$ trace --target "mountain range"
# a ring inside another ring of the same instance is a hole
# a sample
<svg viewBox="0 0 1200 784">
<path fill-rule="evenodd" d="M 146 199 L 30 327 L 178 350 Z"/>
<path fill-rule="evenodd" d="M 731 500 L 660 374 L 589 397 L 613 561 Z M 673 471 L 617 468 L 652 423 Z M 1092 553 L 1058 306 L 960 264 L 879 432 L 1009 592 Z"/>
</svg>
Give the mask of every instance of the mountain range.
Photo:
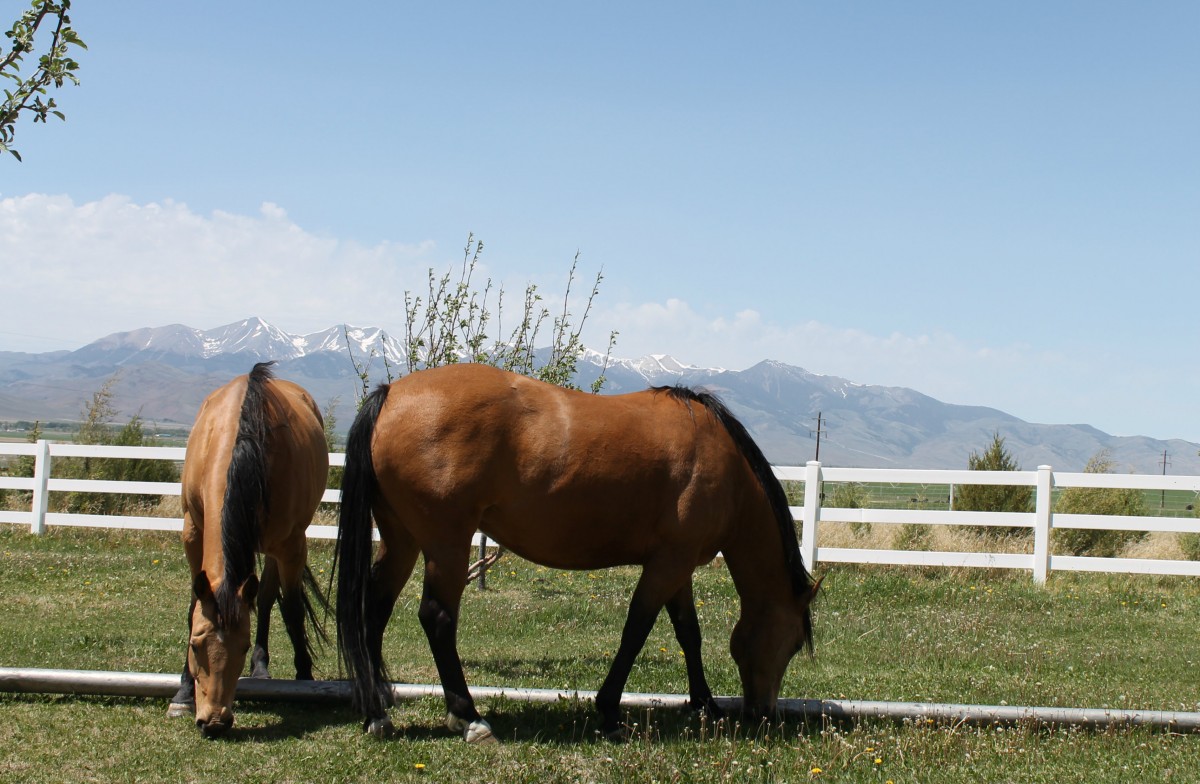
<svg viewBox="0 0 1200 784">
<path fill-rule="evenodd" d="M 831 467 L 966 468 L 969 454 L 986 450 L 996 432 L 1022 468 L 1046 464 L 1063 471 L 1079 471 L 1098 451 L 1107 450 L 1122 471 L 1161 473 L 1163 452 L 1169 455 L 1171 474 L 1200 474 L 1199 445 L 1185 441 L 1113 436 L 1084 424 L 1033 424 L 993 408 L 944 403 L 912 389 L 861 384 L 768 360 L 741 371 L 690 366 L 666 355 L 608 361 L 602 394 L 632 391 L 653 385 L 676 384 L 707 388 L 719 394 L 748 427 L 769 459 L 777 465 L 801 465 L 817 456 L 817 415 L 821 416 L 820 460 Z M 0 352 L 0 420 L 77 420 L 93 393 L 116 373 L 111 404 L 127 416 L 139 413 L 145 422 L 190 425 L 205 395 L 232 377 L 248 371 L 255 361 L 276 360 L 276 374 L 307 387 L 323 408 L 334 411 L 337 430 L 344 432 L 352 419 L 364 366 L 374 384 L 406 368 L 404 346 L 380 329 L 338 325 L 310 335 L 291 335 L 257 318 L 203 331 L 177 324 L 108 335 L 77 350 L 40 353 Z M 588 351 L 580 360 L 577 384 L 586 389 L 602 371 L 604 357 Z"/>
</svg>

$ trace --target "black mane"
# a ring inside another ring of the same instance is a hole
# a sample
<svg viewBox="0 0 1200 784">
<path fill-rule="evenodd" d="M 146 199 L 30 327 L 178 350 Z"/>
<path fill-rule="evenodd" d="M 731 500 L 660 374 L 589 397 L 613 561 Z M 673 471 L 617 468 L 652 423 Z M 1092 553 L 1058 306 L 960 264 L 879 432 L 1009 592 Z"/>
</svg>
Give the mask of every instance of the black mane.
<svg viewBox="0 0 1200 784">
<path fill-rule="evenodd" d="M 215 595 L 218 613 L 223 625 L 229 627 L 239 623 L 241 613 L 237 592 L 246 579 L 254 573 L 261 526 L 267 510 L 267 445 L 270 396 L 266 383 L 274 377 L 270 369 L 273 362 L 257 363 L 249 374 L 240 414 L 237 434 L 227 473 L 227 484 L 221 515 L 222 547 L 225 565 L 223 580 Z"/>
<path fill-rule="evenodd" d="M 652 387 L 653 392 L 665 393 L 685 403 L 698 402 L 710 411 L 722 425 L 746 460 L 767 497 L 780 532 L 785 564 L 792 579 L 792 590 L 798 597 L 811 590 L 812 580 L 803 563 L 794 522 L 782 484 L 775 475 L 769 462 L 744 426 L 733 414 L 718 396 L 708 391 L 698 391 L 687 387 L 677 385 L 673 386 Z"/>
</svg>

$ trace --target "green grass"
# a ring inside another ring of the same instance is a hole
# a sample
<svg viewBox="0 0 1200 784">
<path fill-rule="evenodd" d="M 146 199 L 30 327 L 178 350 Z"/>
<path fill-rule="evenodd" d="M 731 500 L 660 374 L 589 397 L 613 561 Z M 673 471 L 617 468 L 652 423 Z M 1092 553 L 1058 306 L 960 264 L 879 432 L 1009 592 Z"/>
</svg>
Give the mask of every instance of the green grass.
<svg viewBox="0 0 1200 784">
<path fill-rule="evenodd" d="M 960 726 L 866 721 L 845 724 L 797 723 L 745 726 L 733 721 L 710 723 L 680 710 L 632 711 L 633 741 L 617 746 L 598 739 L 596 715 L 586 703 L 531 704 L 489 698 L 479 705 L 504 743 L 490 750 L 468 747 L 441 727 L 441 700 L 404 701 L 393 712 L 402 736 L 383 743 L 360 734 L 358 717 L 348 708 L 239 702 L 235 731 L 219 742 L 203 741 L 189 721 L 165 719 L 165 700 L 0 694 L 0 781 L 387 781 L 847 781 L 882 782 L 1187 780 L 1200 753 L 1200 738 L 1151 730 Z M 839 567 L 830 569 L 816 607 L 817 655 L 794 660 L 783 686 L 786 697 L 1200 710 L 1196 622 L 1200 615 L 1200 585 L 1186 579 L 1058 573 L 1041 589 L 1022 572 Z M 181 548 L 175 535 L 61 529 L 39 538 L 18 527 L 1 526 L 0 542 L 0 666 L 177 672 L 182 663 L 188 580 Z M 507 555 L 490 575 L 488 592 L 466 591 L 459 646 L 472 684 L 597 689 L 615 649 L 636 571 L 573 573 L 546 570 Z M 710 680 L 717 694 L 738 694 L 741 688 L 726 645 L 739 605 L 726 569 L 706 566 L 697 572 L 696 589 Z M 394 679 L 416 683 L 437 682 L 432 660 L 415 617 L 415 584 L 401 597 L 385 644 Z M 629 691 L 683 692 L 687 686 L 677 645 L 664 618 L 656 627 L 630 678 Z M 290 649 L 276 620 L 273 673 L 287 678 Z M 319 677 L 338 677 L 335 653 L 327 648 L 318 659 Z M 329 544 L 316 545 L 314 569 L 329 569 Z"/>
</svg>

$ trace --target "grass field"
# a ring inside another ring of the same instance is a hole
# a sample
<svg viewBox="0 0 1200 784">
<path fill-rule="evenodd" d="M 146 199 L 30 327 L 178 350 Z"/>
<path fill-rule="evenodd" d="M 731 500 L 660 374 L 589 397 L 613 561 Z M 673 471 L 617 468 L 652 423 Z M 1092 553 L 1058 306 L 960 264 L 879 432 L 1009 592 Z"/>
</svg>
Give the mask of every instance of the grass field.
<svg viewBox="0 0 1200 784">
<path fill-rule="evenodd" d="M 1195 780 L 1200 738 L 1153 730 L 959 726 L 880 722 L 743 725 L 735 721 L 710 722 L 681 711 L 634 712 L 635 737 L 621 746 L 599 740 L 591 705 L 570 702 L 548 705 L 485 699 L 480 707 L 504 742 L 494 749 L 470 748 L 441 727 L 441 700 L 405 701 L 393 711 L 402 735 L 385 743 L 360 735 L 358 718 L 350 709 L 264 703 L 238 704 L 236 728 L 223 741 L 204 741 L 188 720 L 166 720 L 164 700 L 1 694 L 0 699 L 0 781 L 613 781 L 689 781 L 1034 782 Z M 817 654 L 792 662 L 782 692 L 787 697 L 1200 710 L 1199 648 L 1200 584 L 1186 579 L 1055 573 L 1046 587 L 1036 587 L 1027 573 L 840 567 L 830 569 L 815 609 Z M 18 527 L 0 525 L 0 666 L 178 672 L 185 644 L 186 567 L 175 535 L 63 529 L 39 538 Z M 573 573 L 546 570 L 506 555 L 489 577 L 489 591 L 467 590 L 462 617 L 460 647 L 471 684 L 596 689 L 615 650 L 635 570 Z M 738 678 L 726 646 L 739 607 L 727 571 L 715 565 L 697 571 L 696 591 L 710 681 L 717 694 L 739 694 Z M 412 586 L 402 597 L 387 636 L 386 655 L 396 680 L 436 683 L 434 667 L 416 618 Z M 680 655 L 665 617 L 656 627 L 629 680 L 628 691 L 681 692 L 687 688 Z M 290 648 L 276 623 L 273 669 L 277 677 L 289 676 Z M 335 655 L 328 647 L 318 661 L 319 677 L 338 677 Z M 329 544 L 318 542 L 312 559 L 316 570 L 329 569 Z"/>
</svg>

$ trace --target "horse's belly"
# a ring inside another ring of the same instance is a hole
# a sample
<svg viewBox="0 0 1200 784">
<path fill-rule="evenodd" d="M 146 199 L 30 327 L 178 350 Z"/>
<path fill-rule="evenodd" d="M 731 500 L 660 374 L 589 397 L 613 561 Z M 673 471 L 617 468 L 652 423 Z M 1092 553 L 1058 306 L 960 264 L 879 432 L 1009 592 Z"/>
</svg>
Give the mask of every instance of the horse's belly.
<svg viewBox="0 0 1200 784">
<path fill-rule="evenodd" d="M 537 525 L 500 519 L 485 522 L 481 529 L 486 535 L 525 560 L 552 568 L 576 570 L 598 569 L 626 565 L 642 565 L 668 554 L 672 558 L 692 559 L 695 565 L 707 562 L 715 556 L 717 548 L 695 540 L 682 539 L 647 525 L 619 525 L 612 522 L 596 523 L 561 522 Z"/>
</svg>

